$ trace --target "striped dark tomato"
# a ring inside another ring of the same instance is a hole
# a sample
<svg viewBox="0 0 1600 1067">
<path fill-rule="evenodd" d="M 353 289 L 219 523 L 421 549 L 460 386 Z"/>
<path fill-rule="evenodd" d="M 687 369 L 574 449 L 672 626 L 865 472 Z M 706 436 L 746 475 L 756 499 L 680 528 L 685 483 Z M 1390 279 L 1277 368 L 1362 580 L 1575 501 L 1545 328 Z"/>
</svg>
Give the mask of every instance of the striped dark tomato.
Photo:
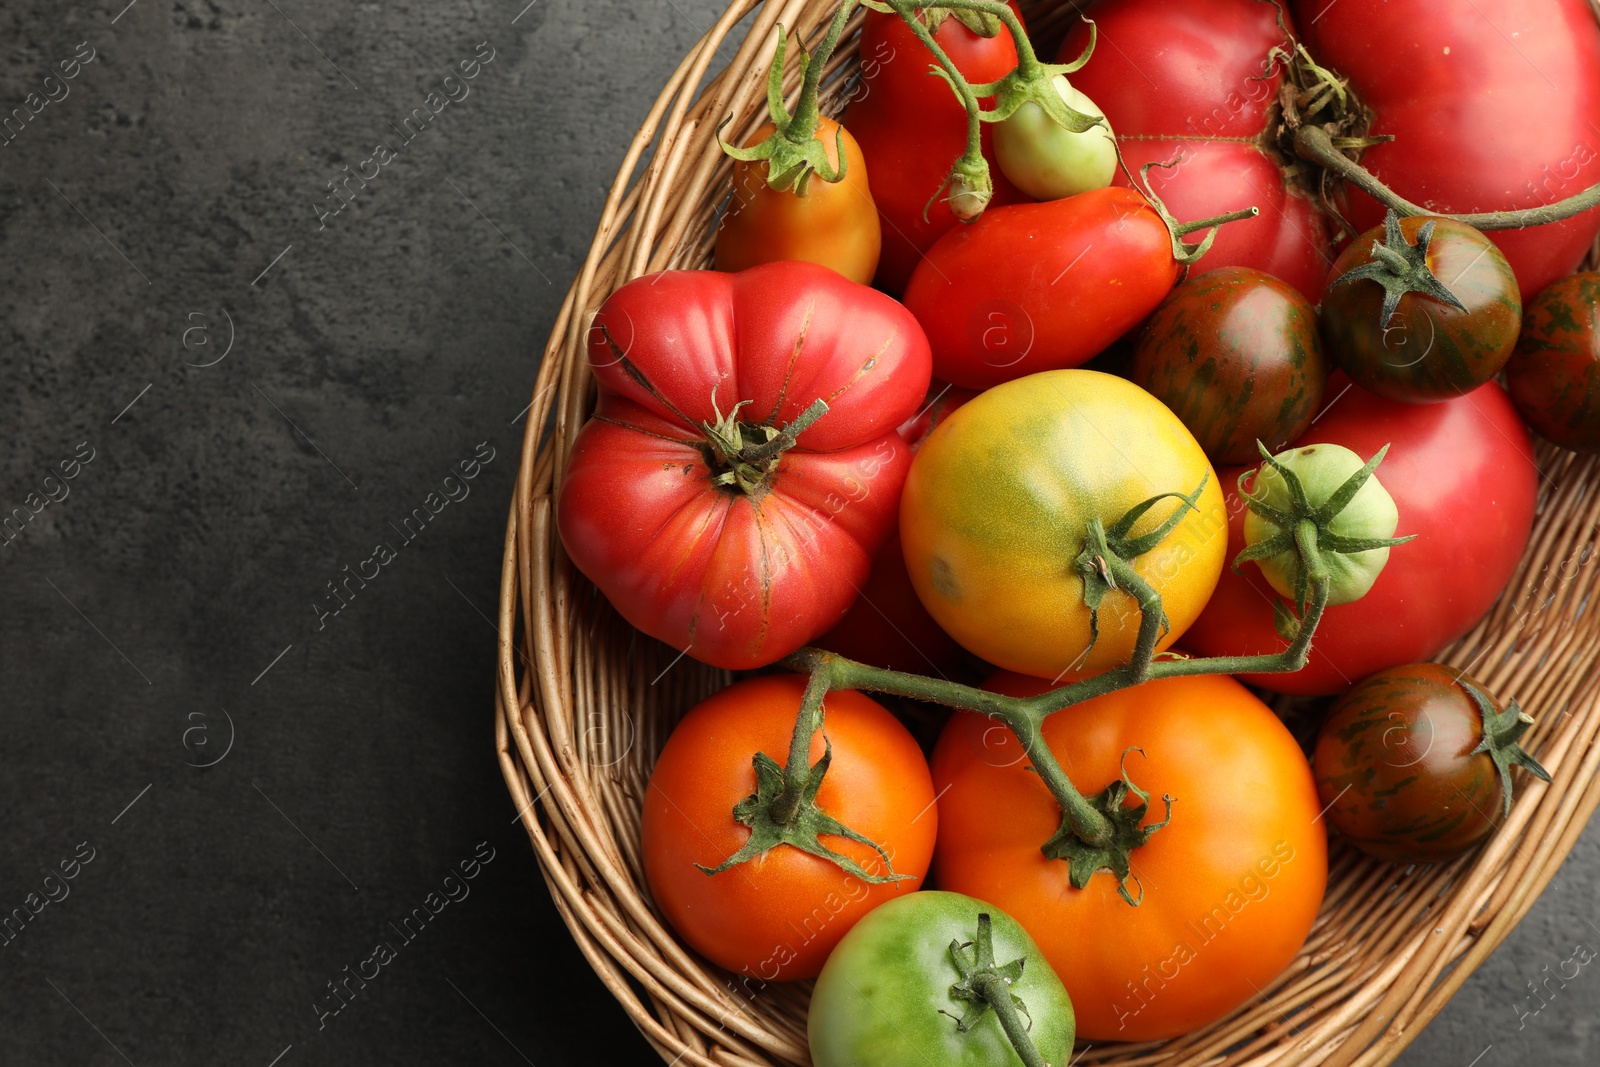
<svg viewBox="0 0 1600 1067">
<path fill-rule="evenodd" d="M 1437 402 L 1466 394 L 1497 375 L 1515 348 L 1523 312 L 1516 278 L 1501 251 L 1481 231 L 1450 219 L 1418 216 L 1392 221 L 1358 236 L 1336 261 L 1320 307 L 1322 336 L 1328 356 L 1360 386 L 1389 399 L 1413 403 Z M 1459 306 L 1448 303 L 1438 286 L 1454 297 Z M 1400 293 L 1397 304 L 1387 300 L 1393 291 Z"/>
<path fill-rule="evenodd" d="M 1215 464 L 1248 464 L 1258 460 L 1257 440 L 1276 453 L 1305 431 L 1321 406 L 1327 372 L 1313 306 L 1292 286 L 1263 272 L 1245 267 L 1229 267 L 1202 274 L 1175 288 L 1142 329 L 1129 377 L 1174 410 Z"/>
<path fill-rule="evenodd" d="M 1547 288 L 1526 307 L 1521 336 L 1515 352 L 1506 367 L 1506 384 L 1521 415 L 1541 435 L 1561 446 L 1583 452 L 1600 452 L 1600 273 L 1587 272 L 1570 276 Z"/>
<path fill-rule="evenodd" d="M 1548 782 L 1544 771 L 1516 743 L 1533 721 L 1512 706 L 1503 709 L 1478 682 L 1453 668 L 1434 662 L 1386 669 L 1365 680 L 1336 703 L 1321 730 L 1313 758 L 1313 770 L 1328 822 L 1364 851 L 1379 858 L 1404 863 L 1431 863 L 1458 855 L 1487 837 L 1509 807 L 1510 765 L 1519 764 Z"/>
</svg>

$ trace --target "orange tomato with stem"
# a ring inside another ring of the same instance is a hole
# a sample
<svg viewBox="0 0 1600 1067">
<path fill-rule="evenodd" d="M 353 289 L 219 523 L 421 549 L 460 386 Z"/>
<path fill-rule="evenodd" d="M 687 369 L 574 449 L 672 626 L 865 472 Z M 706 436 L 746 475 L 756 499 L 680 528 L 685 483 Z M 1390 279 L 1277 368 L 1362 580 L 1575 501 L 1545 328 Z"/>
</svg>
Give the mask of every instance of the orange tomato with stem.
<svg viewBox="0 0 1600 1067">
<path fill-rule="evenodd" d="M 1021 922 L 1063 980 L 1077 1015 L 1079 1040 L 1154 1041 L 1191 1031 L 1258 997 L 1298 954 L 1320 909 L 1327 877 L 1327 841 L 1313 772 L 1295 740 L 1268 707 L 1230 677 L 1213 675 L 1162 679 L 1095 698 L 1047 717 L 1042 738 L 1082 792 L 1095 794 L 1124 775 L 1150 796 L 1146 828 L 1170 814 L 1170 821 L 1130 854 L 1137 907 L 1120 897 L 1116 877 L 1100 870 L 1082 890 L 1070 886 L 1067 862 L 1045 858 L 1040 847 L 1060 828 L 1062 813 L 1039 775 L 1031 772 L 1021 743 L 1003 725 L 971 712 L 958 712 L 945 727 L 931 760 L 940 818 L 935 871 L 938 886 L 992 903 Z M 1002 672 L 985 687 L 1012 696 L 1037 695 L 1052 683 Z"/>
<path fill-rule="evenodd" d="M 715 269 L 734 272 L 777 260 L 801 260 L 821 264 L 860 284 L 871 284 L 881 252 L 881 231 L 878 213 L 869 189 L 865 158 L 854 137 L 834 120 L 820 115 L 815 133 L 833 170 L 845 167 L 841 180 L 831 183 L 815 172 L 800 181 L 796 189 L 774 189 L 768 182 L 768 160 L 734 161 L 733 194 L 715 238 Z M 761 144 L 777 131 L 770 123 L 758 130 L 752 144 Z"/>
<path fill-rule="evenodd" d="M 642 810 L 642 842 L 645 874 L 657 906 L 681 937 L 708 960 L 758 983 L 814 977 L 844 933 L 876 906 L 919 887 L 929 865 L 937 829 L 937 811 L 927 764 L 911 734 L 881 705 L 856 691 L 835 691 L 824 698 L 824 727 L 812 736 L 809 757 L 813 765 L 831 750 L 831 760 L 815 797 L 817 808 L 883 848 L 829 834 L 821 842 L 876 877 L 904 875 L 902 880 L 871 883 L 828 860 L 784 843 L 710 876 L 706 872 L 743 848 L 752 831 L 733 816 L 734 806 L 758 790 L 752 758 L 758 751 L 781 763 L 787 754 L 806 683 L 800 675 L 749 678 L 715 694 L 693 708 L 669 737 L 652 773 Z"/>
</svg>

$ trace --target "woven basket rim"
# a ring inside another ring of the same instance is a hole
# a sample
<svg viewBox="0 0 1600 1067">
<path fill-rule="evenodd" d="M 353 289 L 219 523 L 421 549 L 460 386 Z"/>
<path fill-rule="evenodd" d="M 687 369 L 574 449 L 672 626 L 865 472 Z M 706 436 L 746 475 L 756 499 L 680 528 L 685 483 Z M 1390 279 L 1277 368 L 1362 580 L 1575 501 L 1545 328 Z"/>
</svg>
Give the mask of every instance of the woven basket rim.
<svg viewBox="0 0 1600 1067">
<path fill-rule="evenodd" d="M 561 307 L 537 373 L 506 530 L 498 623 L 495 743 L 500 765 L 552 899 L 588 961 L 664 1061 L 708 1067 L 809 1064 L 803 1023 L 810 982 L 768 987 L 755 999 L 682 945 L 650 904 L 637 855 L 638 806 L 653 756 L 677 716 L 730 677 L 691 661 L 673 668 L 675 651 L 632 632 L 571 569 L 555 531 L 553 492 L 593 392 L 581 342 L 591 313 L 624 281 L 655 270 L 708 264 L 713 210 L 727 190 L 729 166 L 712 140 L 719 121 L 735 116 L 722 135 L 746 138 L 758 125 L 777 24 L 811 39 L 832 15 L 834 0 L 734 0 L 673 72 L 625 154 L 602 211 L 591 248 Z M 1581 610 L 1600 583 L 1589 563 L 1600 550 L 1600 457 L 1580 458 L 1541 443 L 1537 457 L 1544 476 L 1535 530 L 1516 574 L 1490 615 L 1441 657 L 1541 715 L 1526 742 L 1557 779 L 1552 787 L 1527 780 L 1505 825 L 1481 849 L 1447 865 L 1399 869 L 1336 844 L 1330 852 L 1329 892 L 1310 938 L 1297 960 L 1254 1001 L 1208 1027 L 1168 1042 L 1086 1048 L 1074 1060 L 1086 1065 L 1197 1062 L 1375 1067 L 1395 1059 L 1526 913 L 1572 848 L 1600 797 L 1600 613 Z M 1074 17 L 1073 4 L 1025 3 L 1032 29 Z M 858 16 L 829 72 L 852 70 Z M 751 23 L 731 60 L 727 38 L 746 17 Z"/>
</svg>

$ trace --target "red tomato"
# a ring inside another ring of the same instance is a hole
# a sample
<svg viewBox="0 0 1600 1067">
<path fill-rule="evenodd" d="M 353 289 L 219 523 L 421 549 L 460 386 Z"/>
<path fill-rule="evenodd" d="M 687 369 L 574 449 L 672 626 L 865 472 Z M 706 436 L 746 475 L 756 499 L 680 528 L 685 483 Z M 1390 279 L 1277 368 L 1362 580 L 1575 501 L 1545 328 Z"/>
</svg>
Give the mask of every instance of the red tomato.
<svg viewBox="0 0 1600 1067">
<path fill-rule="evenodd" d="M 966 151 L 967 113 L 948 85 L 929 71 L 937 62 L 898 15 L 867 11 L 860 42 L 861 80 L 852 91 L 852 101 L 841 120 L 857 138 L 869 166 L 871 191 L 881 219 L 882 247 L 875 284 L 893 294 L 900 295 L 926 250 L 959 222 L 943 201 L 928 205 L 943 183 L 953 162 Z M 993 38 L 979 37 L 952 16 L 941 22 L 933 37 L 971 84 L 996 81 L 1013 70 L 1018 59 L 1011 36 L 1003 27 Z M 986 125 L 982 135 L 994 185 L 994 206 L 1026 200 L 1002 175 L 989 148 L 992 132 Z"/>
<path fill-rule="evenodd" d="M 1338 694 L 1379 669 L 1427 660 L 1474 625 L 1489 610 L 1505 586 L 1528 540 L 1540 478 L 1528 435 L 1504 391 L 1492 381 L 1463 396 L 1427 406 L 1384 400 L 1353 385 L 1340 373 L 1328 384 L 1329 403 L 1296 445 L 1327 442 L 1342 445 L 1368 459 L 1387 443 L 1393 445 L 1375 476 L 1399 506 L 1398 536 L 1417 535 L 1417 540 L 1395 548 L 1369 594 L 1356 602 L 1328 608 L 1313 640 L 1308 666 L 1293 674 L 1246 676 L 1244 680 L 1278 692 L 1305 695 Z M 1253 563 L 1239 573 L 1227 568 L 1205 611 L 1185 635 L 1185 648 L 1204 656 L 1268 653 L 1284 647 L 1273 626 L 1272 590 Z M 1243 508 L 1236 489 L 1240 467 L 1217 472 L 1229 500 L 1229 559 L 1241 552 Z"/>
<path fill-rule="evenodd" d="M 990 208 L 977 221 L 945 235 L 918 267 L 905 294 L 905 303 L 928 333 L 937 377 L 968 388 L 982 389 L 1041 371 L 1077 367 L 1096 355 L 1152 312 L 1173 288 L 1181 269 L 1173 257 L 1169 232 L 1157 213 L 1135 191 L 1114 186 L 1051 202 Z"/>
<path fill-rule="evenodd" d="M 1151 184 L 1179 219 L 1210 217 L 1246 204 L 1258 205 L 1262 215 L 1224 226 L 1199 270 L 1246 265 L 1287 281 L 1315 304 L 1332 262 L 1327 225 L 1313 201 L 1283 175 L 1279 161 L 1263 143 L 1278 121 L 1275 103 L 1283 72 L 1275 64 L 1266 78 L 1269 51 L 1287 44 L 1275 4 L 1251 0 L 1111 0 L 1093 8 L 1100 41 L 1088 65 L 1071 76 L 1072 84 L 1098 103 L 1117 132 L 1128 168 L 1136 174 L 1144 163 L 1182 159 L 1176 170 L 1152 169 Z M 1077 24 L 1059 50 L 1062 62 L 1076 57 L 1088 42 L 1088 27 Z"/>
<path fill-rule="evenodd" d="M 1475 212 L 1528 207 L 1563 199 L 1600 180 L 1600 25 L 1588 0 L 1413 0 L 1409 4 L 1384 0 L 1298 0 L 1292 4 L 1314 57 L 1348 78 L 1365 105 L 1377 112 L 1371 133 L 1396 137 L 1364 151 L 1360 162 L 1400 195 L 1435 212 Z M 1600 210 L 1535 228 L 1490 233 L 1515 271 L 1525 300 L 1577 267 L 1600 229 Z M 1358 230 L 1380 225 L 1385 210 L 1364 194 L 1347 190 L 1345 213 Z"/>
<path fill-rule="evenodd" d="M 587 343 L 600 394 L 595 415 L 577 437 L 560 489 L 558 523 L 567 554 L 630 623 L 648 634 L 715 666 L 741 670 L 771 663 L 823 633 L 845 614 L 867 574 L 871 558 L 892 531 L 911 451 L 895 429 L 919 408 L 929 383 L 928 345 L 913 317 L 891 298 L 808 262 L 778 262 L 735 274 L 706 271 L 670 271 L 634 280 L 612 295 L 596 315 Z M 757 469 L 736 470 L 715 457 L 707 427 L 725 418 L 746 444 L 764 441 L 820 400 L 829 408 L 791 447 Z"/>
<path fill-rule="evenodd" d="M 947 724 L 931 760 L 940 813 L 935 876 L 939 886 L 995 904 L 1022 924 L 1058 972 L 1073 1002 L 1080 1041 L 1156 1041 L 1208 1024 L 1244 1002 L 1256 1000 L 1299 951 L 1318 913 L 1327 880 L 1327 841 L 1311 768 L 1287 728 L 1260 700 L 1226 675 L 1159 680 L 1099 697 L 1047 717 L 1042 737 L 1080 791 L 1091 796 L 1118 779 L 1124 764 L 1131 781 L 1152 795 L 1143 826 L 1164 818 L 1163 793 L 1173 796 L 1171 822 L 1131 852 L 1131 869 L 1143 888 L 1137 908 L 1120 898 L 1114 876 L 1098 871 L 1081 890 L 1070 886 L 1067 862 L 1045 858 L 1040 848 L 1060 827 L 1061 811 L 1039 776 L 1030 770 L 1022 745 L 1006 728 L 972 712 L 957 712 Z M 1017 697 L 1050 689 L 1048 681 L 1001 673 L 985 687 Z"/>
<path fill-rule="evenodd" d="M 709 876 L 694 865 L 713 868 L 743 847 L 751 832 L 731 815 L 735 805 L 757 791 L 752 758 L 759 751 L 783 764 L 806 681 L 796 675 L 775 675 L 740 682 L 697 704 L 674 730 L 657 760 L 643 804 L 641 838 L 645 873 L 657 906 L 686 942 L 716 964 L 761 982 L 815 977 L 834 946 L 870 909 L 919 887 L 928 867 L 937 831 L 937 807 L 926 762 L 911 735 L 885 708 L 856 691 L 837 691 L 826 696 L 824 730 L 813 736 L 809 759 L 818 761 L 831 741 L 832 760 L 815 799 L 821 810 L 884 848 L 897 874 L 911 875 L 908 880 L 871 884 L 829 861 L 782 843 L 756 858 Z M 887 872 L 875 848 L 840 837 L 826 836 L 823 843 L 879 877 Z"/>
</svg>

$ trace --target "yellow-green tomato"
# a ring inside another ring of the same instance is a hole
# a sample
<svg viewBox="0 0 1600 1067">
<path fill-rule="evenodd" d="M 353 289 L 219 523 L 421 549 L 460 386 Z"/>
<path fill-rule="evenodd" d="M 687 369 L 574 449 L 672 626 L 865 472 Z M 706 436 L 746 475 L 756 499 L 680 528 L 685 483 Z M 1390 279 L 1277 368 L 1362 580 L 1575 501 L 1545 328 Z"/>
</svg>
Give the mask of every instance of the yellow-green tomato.
<svg viewBox="0 0 1600 1067">
<path fill-rule="evenodd" d="M 1117 158 L 1114 136 L 1108 124 L 1076 133 L 1058 124 L 1039 104 L 1028 100 L 1009 117 L 995 125 L 993 145 L 1000 168 L 1015 186 L 1036 200 L 1055 200 L 1111 185 L 1116 172 Z M 1051 83 L 1066 106 L 1087 116 L 1103 118 L 1103 112 L 1085 95 L 1071 85 L 1065 75 L 1056 75 Z"/>
<path fill-rule="evenodd" d="M 1223 494 L 1203 450 L 1175 414 L 1138 386 L 1102 372 L 1073 369 L 1038 373 L 996 386 L 956 410 L 923 444 L 911 466 L 901 503 L 901 534 L 907 568 L 917 594 L 939 625 L 967 649 L 998 667 L 1050 679 L 1075 666 L 1094 674 L 1126 663 L 1133 654 L 1141 618 L 1136 600 L 1120 587 L 1105 595 L 1098 612 L 1098 635 L 1091 646 L 1091 615 L 1076 561 L 1083 555 L 1091 519 L 1109 531 L 1132 508 L 1160 494 L 1191 495 L 1205 482 L 1192 509 L 1173 497 L 1154 504 L 1130 530 L 1134 538 L 1153 531 L 1181 507 L 1186 512 L 1158 544 L 1129 561 L 1133 571 L 1160 596 L 1171 627 L 1156 646 L 1163 649 L 1176 640 L 1201 612 L 1221 576 L 1228 531 Z"/>
<path fill-rule="evenodd" d="M 1013 1031 L 1037 1053 L 1037 1062 L 1063 1067 L 1070 1061 L 1075 1032 L 1074 1010 L 1062 983 L 1021 925 L 997 908 L 959 893 L 924 891 L 905 895 L 875 909 L 848 932 L 831 954 L 811 994 L 808 1022 L 810 1051 L 814 1067 L 1018 1067 L 1024 1063 L 995 1010 L 970 996 L 988 974 L 998 974 L 1015 1013 Z"/>
</svg>

